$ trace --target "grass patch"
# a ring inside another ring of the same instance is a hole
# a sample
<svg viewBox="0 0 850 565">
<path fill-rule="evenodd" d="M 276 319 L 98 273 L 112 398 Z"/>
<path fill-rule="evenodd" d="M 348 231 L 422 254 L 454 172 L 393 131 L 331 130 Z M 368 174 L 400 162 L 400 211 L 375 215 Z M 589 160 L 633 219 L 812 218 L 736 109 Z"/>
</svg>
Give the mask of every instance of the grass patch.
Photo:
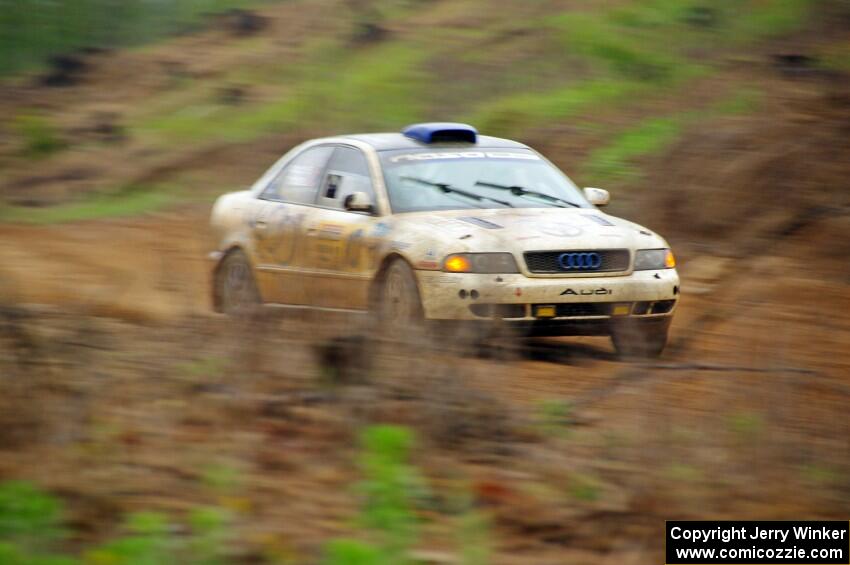
<svg viewBox="0 0 850 565">
<path fill-rule="evenodd" d="M 609 71 L 635 80 L 662 83 L 673 79 L 676 74 L 684 73 L 689 65 L 686 61 L 675 55 L 668 46 L 660 45 L 656 35 L 658 29 L 649 34 L 639 30 L 629 29 L 609 17 L 593 15 L 566 13 L 551 19 L 550 23 L 560 34 L 564 46 L 571 52 L 590 60 L 595 65 L 600 65 Z"/>
<path fill-rule="evenodd" d="M 64 506 L 61 500 L 26 482 L 0 482 L 0 563 L 25 565 L 136 564 L 183 563 L 189 565 L 210 565 L 230 562 L 228 549 L 235 536 L 230 512 L 218 507 L 195 507 L 188 514 L 188 528 L 183 528 L 187 533 L 181 536 L 166 515 L 154 512 L 137 512 L 127 516 L 120 537 L 113 537 L 100 545 L 85 549 L 81 557 L 59 550 L 69 535 L 63 522 Z"/>
<path fill-rule="evenodd" d="M 80 201 L 48 207 L 8 206 L 0 206 L 0 222 L 39 224 L 53 224 L 116 217 L 134 216 L 155 211 L 172 204 L 179 199 L 179 193 L 174 187 L 158 186 L 154 187 L 132 186 L 114 193 L 92 195 Z"/>
<path fill-rule="evenodd" d="M 732 0 L 727 0 L 719 4 L 728 24 L 728 30 L 725 35 L 731 40 L 737 42 L 744 42 L 783 35 L 801 27 L 807 20 L 812 7 L 817 4 L 817 0 L 771 0 L 759 2 L 742 3 Z"/>
<path fill-rule="evenodd" d="M 693 0 L 638 0 L 591 12 L 568 12 L 542 17 L 536 25 L 567 50 L 567 57 L 585 63 L 590 78 L 539 92 L 527 90 L 480 102 L 464 117 L 485 132 L 508 137 L 526 128 L 593 112 L 604 107 L 617 108 L 639 98 L 663 92 L 710 71 L 712 61 L 704 59 L 704 51 L 719 41 L 745 41 L 786 31 L 803 23 L 810 0 L 750 0 L 746 2 Z M 305 44 L 301 61 L 273 74 L 286 73 L 273 99 L 235 106 L 220 103 L 212 90 L 193 102 L 157 114 L 137 126 L 140 132 L 153 134 L 160 144 L 213 141 L 241 142 L 299 127 L 328 131 L 397 129 L 402 125 L 427 117 L 431 90 L 440 84 L 427 76 L 424 63 L 442 53 L 440 43 L 431 36 L 421 40 L 391 40 L 352 49 L 343 38 L 317 38 Z M 552 61 L 563 67 L 564 52 L 551 48 Z M 748 103 L 741 99 L 741 113 Z M 372 14 L 384 20 L 387 14 Z"/>
<path fill-rule="evenodd" d="M 828 46 L 822 49 L 818 59 L 818 65 L 821 69 L 843 72 L 850 72 L 850 41 L 846 41 Z"/>
<path fill-rule="evenodd" d="M 41 0 L 14 0 L 0 3 L 0 75 L 13 73 L 40 65 L 50 56 L 92 46 L 106 47 L 144 44 L 167 36 L 201 27 L 206 16 L 233 8 L 260 4 L 260 0 L 201 0 L 166 2 L 155 0 L 67 0 L 59 2 L 45 2 Z"/>
<path fill-rule="evenodd" d="M 678 138 L 683 125 L 683 117 L 659 117 L 646 120 L 620 134 L 612 143 L 591 153 L 585 166 L 588 174 L 597 182 L 602 181 L 621 181 L 631 179 L 639 175 L 639 170 L 633 161 L 637 158 L 656 153 L 667 147 Z"/>
<path fill-rule="evenodd" d="M 272 102 L 235 108 L 212 103 L 203 103 L 182 109 L 172 114 L 153 119 L 141 126 L 141 131 L 155 134 L 168 143 L 211 141 L 239 142 L 250 140 L 267 133 L 286 130 L 298 123 L 302 108 L 299 100 L 288 98 Z"/>
<path fill-rule="evenodd" d="M 586 474 L 576 473 L 570 477 L 568 489 L 569 493 L 575 500 L 583 502 L 593 502 L 599 499 L 602 494 L 602 484 L 595 477 Z"/>
<path fill-rule="evenodd" d="M 620 103 L 647 90 L 645 85 L 631 81 L 608 79 L 600 79 L 585 82 L 541 93 L 523 93 L 510 95 L 487 103 L 478 108 L 470 118 L 471 123 L 476 124 L 484 133 L 496 135 L 509 135 L 523 127 L 540 125 L 548 120 L 569 118 L 605 105 Z"/>
<path fill-rule="evenodd" d="M 22 114 L 16 117 L 13 122 L 13 128 L 17 135 L 21 138 L 23 155 L 29 158 L 36 159 L 48 156 L 66 147 L 66 143 L 61 138 L 55 127 L 43 116 L 39 114 Z"/>
<path fill-rule="evenodd" d="M 395 43 L 371 48 L 360 53 L 335 70 L 337 80 L 327 81 L 327 75 L 321 77 L 313 90 L 324 103 L 313 108 L 336 123 L 342 119 L 355 128 L 368 128 L 397 127 L 417 120 L 422 115 L 425 102 L 428 98 L 427 87 L 429 83 L 427 75 L 420 69 L 420 64 L 428 54 L 427 46 L 403 43 Z M 330 112 L 330 116 L 325 115 L 326 110 Z"/>
<path fill-rule="evenodd" d="M 763 98 L 763 91 L 750 87 L 745 87 L 722 99 L 713 105 L 711 112 L 715 114 L 730 115 L 738 115 L 751 113 L 757 109 Z"/>
<path fill-rule="evenodd" d="M 584 169 L 597 183 L 606 182 L 615 183 L 637 179 L 643 173 L 635 160 L 662 152 L 678 140 L 685 126 L 698 119 L 705 120 L 726 115 L 746 114 L 755 110 L 761 101 L 762 93 L 758 89 L 747 87 L 736 91 L 714 103 L 703 113 L 690 112 L 646 119 L 620 133 L 611 143 L 592 152 L 584 165 Z"/>
<path fill-rule="evenodd" d="M 292 82 L 297 86 L 276 100 L 234 107 L 210 101 L 196 104 L 150 120 L 139 126 L 140 131 L 155 134 L 167 142 L 212 141 L 242 142 L 268 133 L 286 131 L 293 127 L 306 125 L 333 130 L 343 124 L 352 129 L 375 129 L 388 127 L 392 129 L 414 121 L 422 115 L 426 77 L 417 67 L 427 51 L 411 44 L 390 43 L 361 50 L 354 55 L 346 57 L 347 49 L 333 43 L 320 46 L 300 68 Z"/>
</svg>

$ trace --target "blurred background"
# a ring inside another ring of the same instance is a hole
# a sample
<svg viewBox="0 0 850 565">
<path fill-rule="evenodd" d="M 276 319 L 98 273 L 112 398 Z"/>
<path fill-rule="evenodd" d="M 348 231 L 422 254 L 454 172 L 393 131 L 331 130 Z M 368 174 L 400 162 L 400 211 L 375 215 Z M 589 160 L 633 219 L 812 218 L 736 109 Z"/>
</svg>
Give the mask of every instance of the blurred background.
<svg viewBox="0 0 850 565">
<path fill-rule="evenodd" d="M 850 496 L 850 316 L 850 1 L 830 0 L 0 0 L 0 563 L 541 563 L 661 563 L 665 519 L 846 519 Z M 411 122 L 468 121 L 485 134 L 515 138 L 540 150 L 582 186 L 600 186 L 613 192 L 609 212 L 647 225 L 667 237 L 679 257 L 683 293 L 667 354 L 655 364 L 617 362 L 606 339 L 582 338 L 505 344 L 490 358 L 423 345 L 363 351 L 346 321 L 311 316 L 234 321 L 212 314 L 209 299 L 207 218 L 215 196 L 248 185 L 292 145 L 312 137 L 358 131 L 397 131 Z"/>
</svg>

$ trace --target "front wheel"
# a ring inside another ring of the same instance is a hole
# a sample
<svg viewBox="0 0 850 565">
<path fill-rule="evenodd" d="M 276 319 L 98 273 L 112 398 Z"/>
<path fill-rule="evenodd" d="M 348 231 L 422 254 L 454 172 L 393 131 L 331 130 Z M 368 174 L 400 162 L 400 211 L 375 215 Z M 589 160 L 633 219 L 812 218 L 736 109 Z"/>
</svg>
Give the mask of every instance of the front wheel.
<svg viewBox="0 0 850 565">
<path fill-rule="evenodd" d="M 662 323 L 651 323 L 634 321 L 616 326 L 612 328 L 611 339 L 618 356 L 625 359 L 652 359 L 660 357 L 667 343 L 668 337 L 669 319 Z"/>
<path fill-rule="evenodd" d="M 409 265 L 401 259 L 397 259 L 390 264 L 382 278 L 374 307 L 381 333 L 391 337 L 397 337 L 408 336 L 420 330 L 423 323 L 423 312 L 419 293 L 414 274 Z"/>
</svg>

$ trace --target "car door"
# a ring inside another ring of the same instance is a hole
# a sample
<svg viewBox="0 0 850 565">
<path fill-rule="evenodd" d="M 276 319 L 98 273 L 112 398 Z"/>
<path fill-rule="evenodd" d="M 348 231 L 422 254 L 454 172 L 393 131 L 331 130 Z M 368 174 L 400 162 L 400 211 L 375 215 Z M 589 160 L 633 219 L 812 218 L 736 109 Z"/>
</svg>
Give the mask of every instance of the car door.
<svg viewBox="0 0 850 565">
<path fill-rule="evenodd" d="M 371 213 L 345 210 L 346 199 L 356 192 L 363 192 L 375 203 L 375 192 L 367 158 L 361 150 L 350 146 L 340 145 L 335 148 L 326 168 L 316 201 L 315 214 L 309 219 L 308 236 L 308 263 L 311 270 L 309 289 L 311 304 L 324 307 L 361 310 L 368 308 L 368 294 L 370 282 L 377 267 L 378 219 Z"/>
<path fill-rule="evenodd" d="M 315 212 L 315 200 L 328 160 L 335 149 L 329 145 L 308 147 L 289 161 L 261 192 L 259 199 L 262 203 L 256 210 L 252 223 L 257 279 L 262 294 L 266 301 L 284 304 L 309 304 L 309 295 L 306 290 L 309 281 L 306 277 L 308 266 L 308 251 L 305 240 L 312 216 Z"/>
</svg>

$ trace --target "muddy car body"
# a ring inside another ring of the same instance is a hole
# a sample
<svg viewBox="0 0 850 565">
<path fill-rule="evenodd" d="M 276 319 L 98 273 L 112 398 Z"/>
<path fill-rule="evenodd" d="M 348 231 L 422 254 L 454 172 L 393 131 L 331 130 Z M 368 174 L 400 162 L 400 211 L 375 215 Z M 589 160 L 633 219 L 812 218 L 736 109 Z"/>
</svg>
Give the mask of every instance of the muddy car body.
<svg viewBox="0 0 850 565">
<path fill-rule="evenodd" d="M 528 335 L 611 335 L 620 352 L 653 355 L 661 353 L 679 294 L 679 280 L 667 241 L 648 229 L 601 212 L 597 207 L 608 203 L 607 191 L 590 188 L 581 190 L 541 155 L 518 142 L 478 135 L 473 127 L 460 124 L 417 124 L 399 133 L 354 135 L 311 140 L 289 151 L 249 189 L 220 196 L 213 209 L 211 220 L 215 241 L 212 299 L 218 311 L 229 311 L 249 301 L 293 307 L 377 313 L 388 323 L 403 325 L 420 321 L 488 322 L 495 319 Z"/>
</svg>

